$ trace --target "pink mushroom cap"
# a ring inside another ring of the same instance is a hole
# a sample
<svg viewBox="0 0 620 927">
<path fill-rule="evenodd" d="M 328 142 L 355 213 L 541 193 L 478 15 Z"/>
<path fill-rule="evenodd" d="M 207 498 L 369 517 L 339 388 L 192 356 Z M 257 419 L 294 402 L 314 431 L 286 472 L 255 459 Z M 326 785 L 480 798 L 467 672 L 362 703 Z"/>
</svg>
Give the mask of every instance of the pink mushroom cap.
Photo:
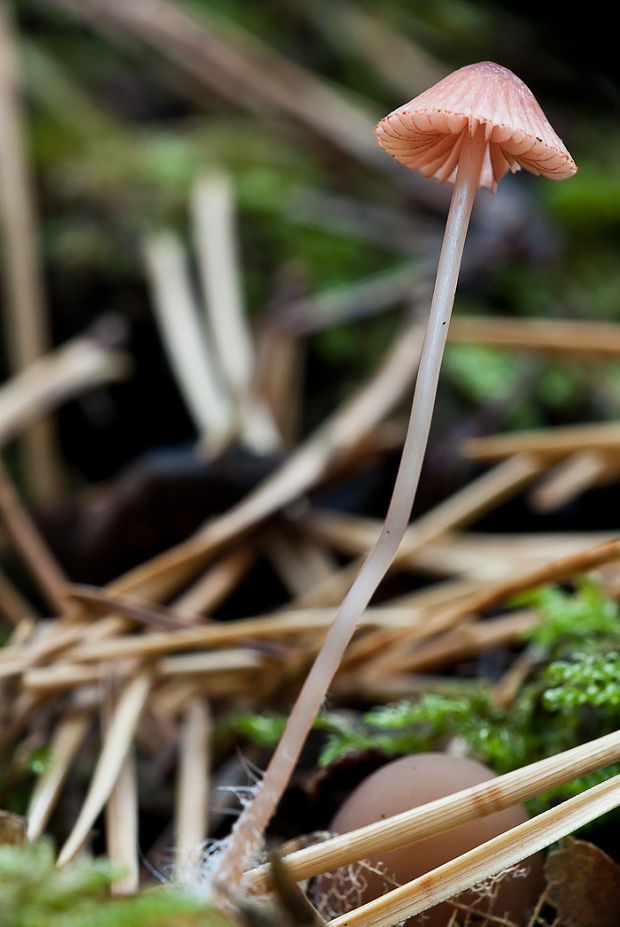
<svg viewBox="0 0 620 927">
<path fill-rule="evenodd" d="M 473 135 L 479 126 L 483 126 L 487 143 L 479 185 L 495 189 L 497 183 L 508 170 L 515 172 L 521 168 L 557 181 L 567 179 L 578 169 L 566 148 L 551 126 L 536 99 L 524 82 L 508 69 L 492 62 L 482 62 L 460 68 L 381 120 L 375 129 L 379 145 L 406 167 L 420 170 L 426 177 L 435 177 L 441 182 L 455 180 L 460 152 L 466 133 Z"/>
</svg>

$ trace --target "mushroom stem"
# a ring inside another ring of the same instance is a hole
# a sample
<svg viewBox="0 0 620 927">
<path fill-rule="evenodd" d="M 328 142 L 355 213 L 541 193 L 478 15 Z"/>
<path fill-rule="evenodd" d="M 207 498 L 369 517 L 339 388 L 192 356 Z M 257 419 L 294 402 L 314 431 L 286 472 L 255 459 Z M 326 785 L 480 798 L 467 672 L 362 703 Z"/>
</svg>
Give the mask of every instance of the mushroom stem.
<svg viewBox="0 0 620 927">
<path fill-rule="evenodd" d="M 284 731 L 254 798 L 235 823 L 228 844 L 215 873 L 214 890 L 220 885 L 228 898 L 238 889 L 243 873 L 252 859 L 263 831 L 270 819 L 291 775 L 314 719 L 318 713 L 344 652 L 365 609 L 396 555 L 409 521 L 421 470 L 430 428 L 440 369 L 468 225 L 475 195 L 478 188 L 486 145 L 485 128 L 473 119 L 469 129 L 465 129 L 454 188 L 441 251 L 407 434 L 391 500 L 380 537 L 361 568 L 343 602 L 299 694 Z"/>
</svg>

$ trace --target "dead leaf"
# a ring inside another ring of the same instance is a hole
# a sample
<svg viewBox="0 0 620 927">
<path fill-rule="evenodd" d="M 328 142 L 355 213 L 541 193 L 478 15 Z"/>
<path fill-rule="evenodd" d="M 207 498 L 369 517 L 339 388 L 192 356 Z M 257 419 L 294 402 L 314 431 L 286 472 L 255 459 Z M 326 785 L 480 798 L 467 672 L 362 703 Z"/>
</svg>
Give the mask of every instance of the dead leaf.
<svg viewBox="0 0 620 927">
<path fill-rule="evenodd" d="M 562 927 L 618 927 L 620 907 L 620 866 L 594 844 L 568 837 L 565 847 L 554 851 L 548 855 L 545 865 L 547 884 L 545 895 L 547 901 L 555 908 Z"/>
<path fill-rule="evenodd" d="M 0 810 L 0 845 L 19 845 L 25 842 L 26 838 L 26 823 L 24 818 L 20 815 L 8 811 Z"/>
</svg>

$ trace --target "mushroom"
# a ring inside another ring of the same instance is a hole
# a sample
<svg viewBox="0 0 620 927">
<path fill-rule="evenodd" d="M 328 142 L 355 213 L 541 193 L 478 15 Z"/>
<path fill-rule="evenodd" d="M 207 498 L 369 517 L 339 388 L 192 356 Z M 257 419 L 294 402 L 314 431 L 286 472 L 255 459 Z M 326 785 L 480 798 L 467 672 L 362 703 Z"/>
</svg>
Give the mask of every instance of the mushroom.
<svg viewBox="0 0 620 927">
<path fill-rule="evenodd" d="M 577 169 L 566 148 L 550 126 L 534 96 L 518 77 L 505 68 L 488 61 L 463 67 L 383 119 L 375 129 L 379 144 L 407 167 L 418 169 L 426 176 L 454 183 L 406 439 L 391 501 L 378 541 L 361 567 L 336 616 L 292 710 L 284 732 L 255 795 L 236 822 L 226 848 L 213 874 L 214 886 L 223 885 L 227 895 L 237 887 L 292 772 L 308 732 L 360 618 L 394 558 L 409 521 L 429 433 L 440 368 L 468 224 L 476 192 L 481 185 L 493 189 L 506 171 L 522 168 L 558 181 L 570 177 Z"/>
<path fill-rule="evenodd" d="M 470 758 L 439 753 L 407 755 L 387 763 L 365 778 L 344 801 L 331 822 L 329 830 L 340 835 L 493 778 L 494 774 L 489 768 Z M 444 863 L 527 820 L 528 816 L 522 805 L 516 805 L 383 854 L 380 858 L 365 861 L 355 882 L 360 895 L 356 903 L 363 904 L 377 897 L 394 885 L 408 882 Z M 543 888 L 541 854 L 526 859 L 513 871 L 508 871 L 485 891 L 464 893 L 454 900 L 474 910 L 480 919 L 483 913 L 520 925 L 526 924 Z M 337 908 L 351 900 L 351 873 L 347 869 L 318 878 L 313 896 L 320 910 Z M 450 903 L 442 903 L 407 922 L 425 927 L 446 927 L 454 910 Z M 346 913 L 346 909 L 333 912 Z"/>
</svg>

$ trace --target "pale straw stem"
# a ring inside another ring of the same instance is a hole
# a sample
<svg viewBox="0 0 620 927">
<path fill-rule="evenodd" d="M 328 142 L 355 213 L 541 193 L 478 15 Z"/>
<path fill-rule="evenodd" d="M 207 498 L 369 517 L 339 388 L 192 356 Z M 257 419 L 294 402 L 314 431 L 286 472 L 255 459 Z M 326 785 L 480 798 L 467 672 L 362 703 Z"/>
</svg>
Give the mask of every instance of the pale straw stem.
<svg viewBox="0 0 620 927">
<path fill-rule="evenodd" d="M 230 423 L 230 400 L 217 368 L 215 349 L 200 321 L 184 252 L 180 242 L 172 233 L 161 233 L 147 240 L 145 247 L 145 261 L 152 297 L 154 314 L 161 333 L 163 344 L 190 415 L 200 436 L 212 442 L 216 446 L 226 438 Z"/>
<path fill-rule="evenodd" d="M 433 801 L 296 851 L 284 857 L 287 871 L 292 879 L 299 881 L 412 844 L 513 806 L 620 760 L 620 730 L 600 738 Z M 269 866 L 262 866 L 247 873 L 244 882 L 253 893 L 264 893 L 271 888 Z"/>
<path fill-rule="evenodd" d="M 75 824 L 59 854 L 57 864 L 62 866 L 74 859 L 82 848 L 97 817 L 107 801 L 116 782 L 134 737 L 136 726 L 149 694 L 152 680 L 152 672 L 149 667 L 139 671 L 127 684 L 119 696 L 113 714 L 106 727 L 105 738 L 87 794 Z"/>
<path fill-rule="evenodd" d="M 261 834 L 268 823 L 289 779 L 314 718 L 318 712 L 348 643 L 367 605 L 395 556 L 408 524 L 421 469 L 431 421 L 439 374 L 470 215 L 478 185 L 485 146 L 483 129 L 465 138 L 445 231 L 406 440 L 392 497 L 380 537 L 361 569 L 339 610 L 293 708 L 285 730 L 269 764 L 256 796 L 236 822 L 226 851 L 216 872 L 215 883 L 225 885 L 227 895 L 236 890 L 254 853 Z"/>
<path fill-rule="evenodd" d="M 616 807 L 620 804 L 620 776 L 616 776 L 516 827 L 488 841 L 424 875 L 346 914 L 329 921 L 328 927 L 391 927 L 442 902 L 520 862 Z"/>
</svg>

